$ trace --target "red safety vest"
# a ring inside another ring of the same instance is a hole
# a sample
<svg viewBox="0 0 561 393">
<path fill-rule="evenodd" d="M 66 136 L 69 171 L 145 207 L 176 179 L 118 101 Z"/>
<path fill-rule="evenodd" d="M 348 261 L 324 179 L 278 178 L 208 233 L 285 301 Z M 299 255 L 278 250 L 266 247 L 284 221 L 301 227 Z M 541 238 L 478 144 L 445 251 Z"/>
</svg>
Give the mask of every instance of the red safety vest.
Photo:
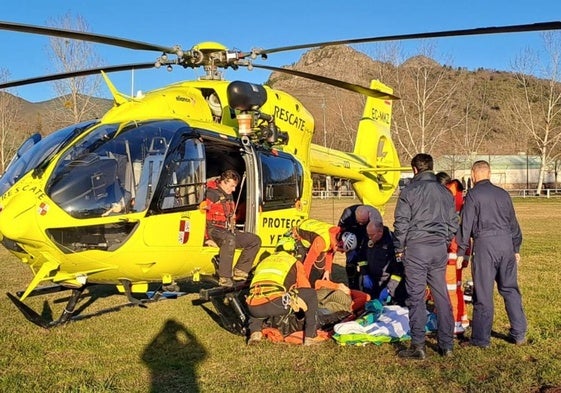
<svg viewBox="0 0 561 393">
<path fill-rule="evenodd" d="M 228 229 L 228 223 L 233 215 L 234 214 L 235 206 L 232 196 L 224 193 L 218 185 L 217 180 L 208 180 L 207 185 L 206 203 L 208 209 L 206 215 L 207 223 L 213 226 Z"/>
</svg>

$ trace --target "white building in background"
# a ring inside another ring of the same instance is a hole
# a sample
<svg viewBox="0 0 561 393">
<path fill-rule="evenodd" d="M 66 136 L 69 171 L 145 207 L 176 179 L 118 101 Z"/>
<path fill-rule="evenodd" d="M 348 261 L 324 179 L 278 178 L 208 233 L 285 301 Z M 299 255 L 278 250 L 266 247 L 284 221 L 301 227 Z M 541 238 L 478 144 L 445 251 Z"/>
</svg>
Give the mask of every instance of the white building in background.
<svg viewBox="0 0 561 393">
<path fill-rule="evenodd" d="M 489 162 L 491 166 L 491 181 L 495 184 L 507 189 L 533 189 L 537 187 L 540 165 L 541 162 L 539 156 L 527 155 L 524 153 L 516 155 L 478 155 L 476 154 L 467 156 L 455 155 L 448 155 L 442 156 L 435 160 L 435 172 L 443 171 L 449 174 L 453 178 L 461 180 L 464 185 L 468 186 L 472 164 L 476 161 L 481 160 L 485 160 Z M 544 188 L 557 188 L 556 173 L 559 169 L 560 162 L 558 161 L 547 167 L 544 177 Z"/>
</svg>

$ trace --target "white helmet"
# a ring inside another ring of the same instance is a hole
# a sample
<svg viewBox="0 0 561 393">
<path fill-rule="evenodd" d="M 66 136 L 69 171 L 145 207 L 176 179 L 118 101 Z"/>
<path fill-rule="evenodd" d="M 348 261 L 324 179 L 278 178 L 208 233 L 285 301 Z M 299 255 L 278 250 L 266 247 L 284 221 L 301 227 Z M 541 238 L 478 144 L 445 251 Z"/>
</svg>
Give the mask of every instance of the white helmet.
<svg viewBox="0 0 561 393">
<path fill-rule="evenodd" d="M 357 245 L 357 238 L 355 234 L 351 232 L 344 232 L 341 237 L 342 245 L 342 247 L 346 253 L 353 250 L 356 249 Z"/>
</svg>

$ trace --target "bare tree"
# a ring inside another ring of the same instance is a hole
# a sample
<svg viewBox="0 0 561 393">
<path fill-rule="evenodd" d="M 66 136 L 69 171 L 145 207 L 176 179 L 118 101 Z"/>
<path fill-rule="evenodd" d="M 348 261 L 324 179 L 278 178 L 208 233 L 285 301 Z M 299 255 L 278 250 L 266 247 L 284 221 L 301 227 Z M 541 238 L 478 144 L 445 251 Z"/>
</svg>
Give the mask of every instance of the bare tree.
<svg viewBox="0 0 561 393">
<path fill-rule="evenodd" d="M 102 79 L 98 76 L 80 77 L 70 78 L 53 82 L 58 102 L 56 109 L 51 112 L 53 125 L 57 128 L 91 118 L 98 110 L 92 97 L 96 96 L 99 91 Z M 101 61 L 93 49 L 92 43 L 83 41 L 52 37 L 50 41 L 51 58 L 57 72 L 62 73 L 101 66 Z M 60 18 L 49 21 L 49 26 L 86 32 L 90 29 L 85 20 L 79 15 L 75 17 L 69 13 Z"/>
<path fill-rule="evenodd" d="M 340 125 L 335 122 L 332 115 L 338 111 L 333 107 L 340 106 L 335 102 L 334 97 L 337 97 L 336 89 L 326 88 L 321 86 L 314 90 L 316 94 L 309 94 L 308 89 L 304 92 L 294 90 L 292 94 L 300 100 L 304 105 L 313 115 L 315 122 L 315 131 L 311 142 L 329 148 L 334 146 L 337 142 L 338 138 L 340 138 L 339 133 Z"/>
<path fill-rule="evenodd" d="M 391 41 L 389 42 L 384 42 L 376 45 L 373 51 L 363 50 L 367 53 L 371 53 L 371 57 L 378 60 L 376 63 L 376 73 L 378 74 L 381 81 L 387 84 L 394 83 L 396 80 L 396 69 L 406 56 L 404 53 L 402 46 L 398 41 Z M 394 93 L 400 94 L 398 91 L 394 91 Z M 395 86 L 391 86 L 395 90 Z"/>
<path fill-rule="evenodd" d="M 394 103 L 393 128 L 393 135 L 402 153 L 411 158 L 418 152 L 432 153 L 434 148 L 438 147 L 443 137 L 461 124 L 461 120 L 453 114 L 454 95 L 457 89 L 458 79 L 450 78 L 450 69 L 433 61 L 434 45 L 430 43 L 425 43 L 420 48 L 417 55 L 404 62 L 402 60 L 402 52 L 399 45 L 394 45 L 386 57 L 387 61 L 395 65 L 394 72 L 387 71 L 386 76 L 401 99 Z"/>
<path fill-rule="evenodd" d="M 358 128 L 358 124 L 364 108 L 366 100 L 364 96 L 353 93 L 345 92 L 335 89 L 334 94 L 335 99 L 330 101 L 331 105 L 327 109 L 332 115 L 330 117 L 334 123 L 330 125 L 332 129 L 337 130 L 330 133 L 328 147 L 343 150 L 350 151 L 354 148 Z"/>
<path fill-rule="evenodd" d="M 555 161 L 559 154 L 559 145 L 561 141 L 561 88 L 560 83 L 561 33 L 543 33 L 544 46 L 548 61 L 545 66 L 540 67 L 540 57 L 535 51 L 528 49 L 517 58 L 514 65 L 515 75 L 519 83 L 513 92 L 510 108 L 519 130 L 529 136 L 529 139 L 538 152 L 541 160 L 537 188 L 537 194 L 541 193 L 546 168 L 549 163 Z M 534 75 L 540 75 L 544 79 L 539 79 Z"/>
<path fill-rule="evenodd" d="M 455 177 L 456 170 L 460 169 L 464 170 L 471 167 L 472 155 L 485 150 L 489 138 L 493 130 L 493 109 L 489 89 L 490 81 L 485 76 L 463 70 L 457 70 L 454 77 L 458 79 L 458 90 L 463 94 L 455 94 L 455 110 L 460 121 L 457 127 L 449 131 L 443 141 L 446 147 L 443 151 L 445 155 L 441 156 L 440 165 L 448 171 L 451 176 Z"/>
<path fill-rule="evenodd" d="M 6 167 L 22 140 L 25 136 L 18 127 L 20 123 L 18 120 L 21 106 L 20 102 L 16 97 L 5 91 L 1 91 L 0 94 L 0 173 L 4 172 Z M 4 82 L 8 81 L 10 75 L 7 70 L 2 68 L 0 71 L 0 81 Z"/>
<path fill-rule="evenodd" d="M 491 102 L 490 85 L 489 79 L 479 75 L 475 72 L 467 72 L 459 70 L 455 72 L 458 79 L 458 90 L 463 93 L 455 96 L 457 116 L 459 116 L 459 120 L 458 126 L 453 128 L 445 140 L 447 147 L 446 151 L 448 154 L 459 155 L 465 157 L 480 151 L 484 148 L 487 141 L 493 130 L 493 106 Z"/>
<path fill-rule="evenodd" d="M 491 107 L 489 93 L 489 81 L 478 84 L 475 79 L 476 74 L 470 73 L 460 80 L 461 89 L 464 93 L 462 102 L 463 112 L 462 124 L 453 131 L 451 143 L 456 153 L 467 155 L 479 151 L 486 141 L 492 130 L 491 117 L 489 113 Z"/>
</svg>

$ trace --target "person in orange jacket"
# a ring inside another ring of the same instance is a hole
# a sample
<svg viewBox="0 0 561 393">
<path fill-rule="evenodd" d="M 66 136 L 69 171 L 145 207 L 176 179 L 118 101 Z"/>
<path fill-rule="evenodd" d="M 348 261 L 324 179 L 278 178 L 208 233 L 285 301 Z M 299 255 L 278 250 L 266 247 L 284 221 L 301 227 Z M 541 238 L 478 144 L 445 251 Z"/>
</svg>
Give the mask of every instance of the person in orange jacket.
<svg viewBox="0 0 561 393">
<path fill-rule="evenodd" d="M 446 270 L 446 280 L 448 291 L 452 306 L 455 320 L 455 325 L 454 334 L 463 334 L 469 325 L 462 284 L 462 276 L 463 268 L 467 268 L 467 259 L 459 270 L 456 265 L 458 245 L 454 236 L 448 248 L 448 264 Z M 462 183 L 457 179 L 452 179 L 446 172 L 439 172 L 436 176 L 440 183 L 447 187 L 454 197 L 456 209 L 456 213 L 460 214 L 464 202 L 463 191 L 464 189 Z"/>
<path fill-rule="evenodd" d="M 257 264 L 250 286 L 249 293 L 246 299 L 249 313 L 249 334 L 248 345 L 256 344 L 263 339 L 262 327 L 265 319 L 276 316 L 288 315 L 293 312 L 304 311 L 304 337 L 303 344 L 307 346 L 322 342 L 322 338 L 317 336 L 317 320 L 318 300 L 316 291 L 311 287 L 304 271 L 304 267 L 296 254 L 297 247 L 293 238 L 285 237 L 278 243 L 276 252 L 265 258 Z"/>
<path fill-rule="evenodd" d="M 337 238 L 340 230 L 338 227 L 322 221 L 314 219 L 305 219 L 293 228 L 293 237 L 303 245 L 307 249 L 307 253 L 303 262 L 306 274 L 313 288 L 316 280 L 320 279 L 329 280 L 331 276 L 334 255 L 338 248 L 339 242 Z"/>
<path fill-rule="evenodd" d="M 337 252 L 349 252 L 357 246 L 357 237 L 351 232 L 340 233 L 341 228 L 319 220 L 311 219 L 306 219 L 297 226 L 293 228 L 292 234 L 295 240 L 303 245 L 307 251 L 303 261 L 304 269 L 306 276 L 309 280 L 311 286 L 317 290 L 322 289 L 340 290 L 351 297 L 352 301 L 352 311 L 356 311 L 362 308 L 366 302 L 370 299 L 369 295 L 361 291 L 355 290 L 351 290 L 344 282 L 335 282 L 332 276 L 334 254 Z"/>
</svg>

